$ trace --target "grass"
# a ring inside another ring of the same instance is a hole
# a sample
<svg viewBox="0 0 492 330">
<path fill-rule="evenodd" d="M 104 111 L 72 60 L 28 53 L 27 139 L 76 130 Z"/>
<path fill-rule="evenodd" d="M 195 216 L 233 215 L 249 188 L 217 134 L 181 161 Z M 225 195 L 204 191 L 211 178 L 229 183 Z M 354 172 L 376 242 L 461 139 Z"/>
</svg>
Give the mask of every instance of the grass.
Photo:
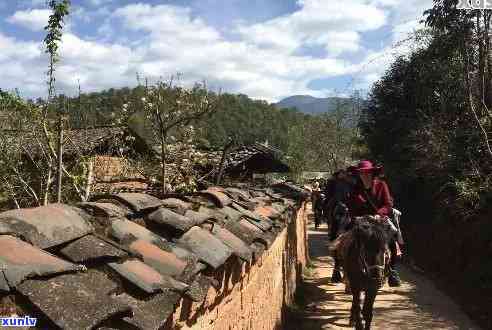
<svg viewBox="0 0 492 330">
<path fill-rule="evenodd" d="M 303 278 L 313 278 L 316 274 L 316 272 L 315 265 L 310 261 L 309 260 L 305 268 L 304 266 L 303 273 Z"/>
</svg>

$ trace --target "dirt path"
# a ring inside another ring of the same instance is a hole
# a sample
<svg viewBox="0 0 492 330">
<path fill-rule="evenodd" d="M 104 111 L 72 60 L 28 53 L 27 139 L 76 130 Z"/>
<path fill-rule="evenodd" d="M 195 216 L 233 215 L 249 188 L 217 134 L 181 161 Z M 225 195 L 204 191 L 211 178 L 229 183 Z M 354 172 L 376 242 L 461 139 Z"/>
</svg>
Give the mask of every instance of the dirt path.
<svg viewBox="0 0 492 330">
<path fill-rule="evenodd" d="M 436 289 L 430 281 L 407 268 L 401 267 L 402 286 L 397 288 L 391 288 L 386 284 L 376 298 L 373 329 L 478 329 L 451 299 Z M 294 321 L 296 325 L 290 324 L 291 329 L 302 330 L 333 329 L 347 329 L 351 302 L 351 296 L 344 293 L 344 284 L 331 284 L 330 279 L 334 260 L 328 256 L 327 228 L 323 226 L 317 230 L 310 228 L 309 237 L 311 260 L 315 268 L 312 277 L 307 279 L 301 295 L 307 304 Z"/>
</svg>

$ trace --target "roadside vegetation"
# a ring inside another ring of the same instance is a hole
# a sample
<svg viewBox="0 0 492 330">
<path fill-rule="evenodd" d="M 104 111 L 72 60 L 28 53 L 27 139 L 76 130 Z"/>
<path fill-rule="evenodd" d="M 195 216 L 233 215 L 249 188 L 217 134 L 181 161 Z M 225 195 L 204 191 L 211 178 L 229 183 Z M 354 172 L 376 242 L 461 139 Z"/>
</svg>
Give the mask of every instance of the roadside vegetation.
<svg viewBox="0 0 492 330">
<path fill-rule="evenodd" d="M 407 254 L 411 255 L 428 271 L 436 274 L 441 284 L 449 283 L 448 290 L 464 301 L 463 306 L 488 329 L 492 324 L 486 309 L 490 304 L 492 289 L 492 265 L 490 261 L 492 225 L 490 221 L 492 196 L 492 152 L 491 148 L 492 126 L 492 53 L 490 36 L 492 12 L 479 10 L 461 11 L 456 9 L 457 0 L 434 0 L 434 6 L 424 14 L 425 29 L 416 32 L 413 39 L 413 52 L 396 60 L 384 75 L 373 87 L 362 116 L 361 130 L 372 157 L 383 163 L 399 205 L 406 212 L 403 222 L 408 238 Z"/>
</svg>

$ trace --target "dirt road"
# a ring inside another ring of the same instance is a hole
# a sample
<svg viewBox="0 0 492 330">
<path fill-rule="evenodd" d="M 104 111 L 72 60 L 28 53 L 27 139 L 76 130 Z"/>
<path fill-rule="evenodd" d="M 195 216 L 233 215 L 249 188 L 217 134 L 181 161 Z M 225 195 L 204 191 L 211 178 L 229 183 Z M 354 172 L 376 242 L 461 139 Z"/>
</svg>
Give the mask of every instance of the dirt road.
<svg viewBox="0 0 492 330">
<path fill-rule="evenodd" d="M 376 298 L 373 329 L 478 329 L 451 299 L 435 288 L 432 282 L 412 271 L 408 268 L 402 267 L 401 272 L 402 286 L 397 288 L 391 288 L 386 284 Z M 344 284 L 331 284 L 330 280 L 333 263 L 332 258 L 328 256 L 327 227 L 322 227 L 317 230 L 310 228 L 309 235 L 310 254 L 314 268 L 302 290 L 302 294 L 305 304 L 291 323 L 288 329 L 305 330 L 330 329 L 347 329 L 351 302 L 351 296 L 344 293 Z"/>
</svg>

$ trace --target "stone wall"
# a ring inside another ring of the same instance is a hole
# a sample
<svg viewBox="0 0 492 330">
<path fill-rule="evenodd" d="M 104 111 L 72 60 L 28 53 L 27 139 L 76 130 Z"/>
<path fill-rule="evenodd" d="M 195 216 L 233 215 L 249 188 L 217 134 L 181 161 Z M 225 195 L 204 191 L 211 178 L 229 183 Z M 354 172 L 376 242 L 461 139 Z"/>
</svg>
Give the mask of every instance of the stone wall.
<svg viewBox="0 0 492 330">
<path fill-rule="evenodd" d="M 285 316 L 286 307 L 292 302 L 297 285 L 301 279 L 302 271 L 307 262 L 308 254 L 307 248 L 306 215 L 306 206 L 303 202 L 300 208 L 290 214 L 290 219 L 287 225 L 269 248 L 255 260 L 243 263 L 231 261 L 214 276 L 220 284 L 220 288 L 210 288 L 206 299 L 200 303 L 193 302 L 184 296 L 169 321 L 168 329 L 196 329 L 225 330 L 236 329 L 241 330 L 280 329 Z"/>
</svg>

